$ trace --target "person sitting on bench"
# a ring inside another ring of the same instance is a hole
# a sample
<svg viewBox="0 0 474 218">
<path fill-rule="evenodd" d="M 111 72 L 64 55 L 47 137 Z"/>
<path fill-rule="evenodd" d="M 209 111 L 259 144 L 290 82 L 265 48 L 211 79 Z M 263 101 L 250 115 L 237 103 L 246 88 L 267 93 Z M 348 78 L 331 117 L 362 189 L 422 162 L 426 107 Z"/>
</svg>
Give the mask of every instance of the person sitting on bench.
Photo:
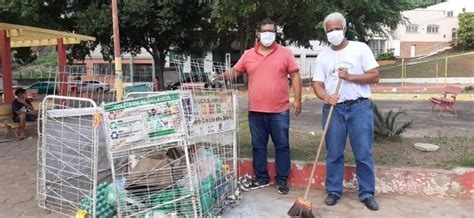
<svg viewBox="0 0 474 218">
<path fill-rule="evenodd" d="M 25 127 L 27 121 L 32 122 L 37 120 L 38 116 L 38 111 L 34 109 L 33 105 L 32 104 L 27 98 L 26 90 L 22 88 L 20 88 L 15 91 L 16 98 L 12 103 L 12 110 L 13 116 L 12 118 L 15 123 L 19 123 L 20 129 L 19 127 L 19 132 L 17 134 L 17 140 L 21 140 L 26 138 L 26 134 Z"/>
</svg>

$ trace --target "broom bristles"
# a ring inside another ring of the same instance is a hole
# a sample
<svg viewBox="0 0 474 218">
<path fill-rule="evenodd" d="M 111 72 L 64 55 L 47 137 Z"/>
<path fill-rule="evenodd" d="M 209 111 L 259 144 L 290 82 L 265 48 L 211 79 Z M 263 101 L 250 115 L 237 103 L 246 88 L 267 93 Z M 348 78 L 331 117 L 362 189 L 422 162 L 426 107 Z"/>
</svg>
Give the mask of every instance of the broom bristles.
<svg viewBox="0 0 474 218">
<path fill-rule="evenodd" d="M 314 218 L 314 216 L 312 212 L 312 203 L 309 201 L 299 198 L 298 198 L 287 213 L 290 217 L 312 218 Z"/>
</svg>

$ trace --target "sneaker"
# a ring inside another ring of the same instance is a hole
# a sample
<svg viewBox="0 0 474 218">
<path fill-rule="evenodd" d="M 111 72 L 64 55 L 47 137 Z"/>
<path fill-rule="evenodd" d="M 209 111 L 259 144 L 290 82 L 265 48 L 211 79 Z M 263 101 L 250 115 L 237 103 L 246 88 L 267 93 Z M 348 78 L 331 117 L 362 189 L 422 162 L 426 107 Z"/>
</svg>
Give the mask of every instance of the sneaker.
<svg viewBox="0 0 474 218">
<path fill-rule="evenodd" d="M 276 185 L 276 187 L 279 193 L 282 194 L 288 194 L 289 190 L 289 188 L 286 180 L 281 180 L 283 181 L 278 181 Z"/>
<path fill-rule="evenodd" d="M 249 189 L 253 190 L 269 186 L 271 184 L 267 181 L 268 182 L 263 182 L 257 179 L 256 179 L 252 181 L 250 186 Z"/>
<path fill-rule="evenodd" d="M 247 192 L 252 184 L 251 177 L 247 175 L 243 175 L 245 176 L 242 176 L 238 178 L 238 182 L 239 188 L 243 191 Z"/>
<path fill-rule="evenodd" d="M 333 205 L 337 204 L 338 199 L 339 201 L 339 196 L 337 196 L 337 195 L 333 193 L 329 193 L 326 198 L 325 200 L 325 204 L 329 206 L 333 206 Z"/>
</svg>

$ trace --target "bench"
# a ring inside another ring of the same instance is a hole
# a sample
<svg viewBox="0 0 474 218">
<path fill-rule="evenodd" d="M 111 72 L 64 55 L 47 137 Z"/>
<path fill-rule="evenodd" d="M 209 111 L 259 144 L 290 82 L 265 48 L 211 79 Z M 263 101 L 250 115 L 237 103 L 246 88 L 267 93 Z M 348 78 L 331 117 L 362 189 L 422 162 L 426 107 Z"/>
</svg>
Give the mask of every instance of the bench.
<svg viewBox="0 0 474 218">
<path fill-rule="evenodd" d="M 463 90 L 462 88 L 453 86 L 446 86 L 442 91 L 442 95 L 439 97 L 432 97 L 428 100 L 433 104 L 432 107 L 432 111 L 434 110 L 435 106 L 439 105 L 440 109 L 438 116 L 440 116 L 445 111 L 449 110 L 453 112 L 456 118 L 458 115 L 456 111 L 456 96 L 462 92 Z"/>
<path fill-rule="evenodd" d="M 0 128 L 4 129 L 4 137 L 5 137 L 14 130 L 16 130 L 20 127 L 18 123 L 13 122 L 12 117 L 13 115 L 11 109 L 11 104 L 0 104 Z M 40 102 L 34 101 L 33 103 L 32 101 L 33 107 L 37 110 L 38 110 L 40 106 Z M 25 127 L 36 126 L 37 126 L 37 122 L 33 122 L 26 122 Z M 15 135 L 17 134 L 15 131 Z"/>
</svg>

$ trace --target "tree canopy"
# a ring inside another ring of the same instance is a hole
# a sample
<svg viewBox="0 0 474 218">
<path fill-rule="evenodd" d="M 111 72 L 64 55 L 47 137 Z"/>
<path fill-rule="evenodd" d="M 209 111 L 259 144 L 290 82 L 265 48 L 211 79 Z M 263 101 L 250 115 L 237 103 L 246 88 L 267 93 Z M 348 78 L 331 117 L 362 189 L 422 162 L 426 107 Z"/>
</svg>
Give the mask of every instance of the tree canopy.
<svg viewBox="0 0 474 218">
<path fill-rule="evenodd" d="M 402 21 L 401 11 L 408 10 L 415 6 L 408 0 L 252 0 L 230 1 L 141 1 L 121 0 L 119 6 L 120 39 L 122 52 L 138 53 L 142 47 L 153 56 L 161 89 L 164 89 L 163 76 L 165 58 L 170 50 L 191 54 L 201 54 L 205 51 L 219 49 L 227 51 L 237 48 L 241 53 L 254 45 L 258 21 L 268 17 L 276 22 L 281 30 L 278 39 L 282 44 L 290 44 L 298 46 L 309 47 L 309 40 L 326 40 L 323 28 L 323 20 L 329 13 L 338 11 L 345 15 L 348 23 L 347 38 L 365 41 L 373 34 L 381 33 L 385 27 L 393 29 Z M 76 32 L 96 37 L 97 42 L 71 46 L 70 58 L 82 59 L 99 44 L 104 58 L 110 60 L 113 56 L 112 23 L 110 0 L 44 0 L 40 1 L 13 1 L 0 7 L 0 21 Z"/>
</svg>

